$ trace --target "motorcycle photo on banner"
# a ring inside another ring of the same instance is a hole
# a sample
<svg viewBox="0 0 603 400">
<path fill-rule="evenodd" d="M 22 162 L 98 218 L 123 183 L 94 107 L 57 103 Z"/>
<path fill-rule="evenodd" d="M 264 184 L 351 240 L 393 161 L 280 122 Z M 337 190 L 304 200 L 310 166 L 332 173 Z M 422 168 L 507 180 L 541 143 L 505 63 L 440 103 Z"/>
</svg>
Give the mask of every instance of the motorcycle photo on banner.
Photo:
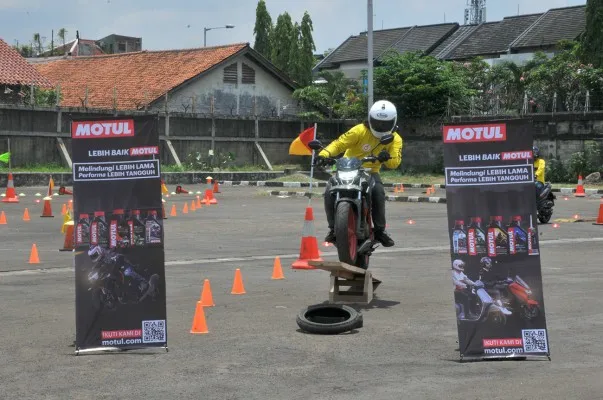
<svg viewBox="0 0 603 400">
<path fill-rule="evenodd" d="M 75 254 L 74 258 L 76 289 L 76 353 L 155 347 L 167 348 L 167 340 L 164 247 L 158 129 L 156 116 L 72 119 L 72 133 Z"/>
<path fill-rule="evenodd" d="M 499 358 L 550 358 L 543 294 L 538 234 L 537 203 L 533 163 L 531 122 L 523 120 L 496 121 L 450 124 L 443 126 L 443 139 L 449 236 L 451 244 L 451 262 L 449 266 L 454 294 L 461 360 Z"/>
</svg>

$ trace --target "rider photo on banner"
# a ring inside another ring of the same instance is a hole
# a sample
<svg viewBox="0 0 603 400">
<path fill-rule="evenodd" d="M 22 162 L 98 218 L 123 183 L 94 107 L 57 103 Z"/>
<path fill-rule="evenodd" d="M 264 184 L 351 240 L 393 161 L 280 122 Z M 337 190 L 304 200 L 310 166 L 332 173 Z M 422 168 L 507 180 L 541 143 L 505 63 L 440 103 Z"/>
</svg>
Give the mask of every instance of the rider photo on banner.
<svg viewBox="0 0 603 400">
<path fill-rule="evenodd" d="M 451 124 L 443 126 L 444 156 L 449 235 L 451 248 L 451 262 L 446 269 L 450 270 L 454 296 L 461 359 L 510 358 L 550 358 L 542 283 L 534 170 L 533 163 L 531 122 L 524 120 L 494 121 Z"/>
<path fill-rule="evenodd" d="M 72 119 L 73 187 L 74 194 L 76 309 L 76 352 L 151 347 L 167 347 L 167 337 L 163 210 L 161 194 L 159 139 L 156 116 L 121 118 L 117 117 Z"/>
</svg>

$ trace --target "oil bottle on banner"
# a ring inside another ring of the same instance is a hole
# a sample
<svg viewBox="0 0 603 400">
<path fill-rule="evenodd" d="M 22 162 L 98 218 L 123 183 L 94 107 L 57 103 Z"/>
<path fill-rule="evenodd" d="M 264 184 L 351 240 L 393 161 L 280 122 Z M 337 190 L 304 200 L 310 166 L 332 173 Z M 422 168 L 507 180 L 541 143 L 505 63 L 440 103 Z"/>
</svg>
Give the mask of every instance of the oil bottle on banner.
<svg viewBox="0 0 603 400">
<path fill-rule="evenodd" d="M 107 248 L 109 244 L 108 226 L 105 217 L 105 211 L 95 211 L 93 220 L 90 227 L 90 245 L 97 245 L 102 247 Z"/>
<path fill-rule="evenodd" d="M 511 221 L 507 228 L 508 240 L 509 254 L 513 255 L 521 253 L 528 253 L 528 233 L 521 228 L 522 216 L 513 216 Z"/>
<path fill-rule="evenodd" d="M 78 220 L 76 228 L 76 245 L 88 245 L 90 242 L 90 224 L 89 215 L 86 213 L 81 213 Z"/>
<path fill-rule="evenodd" d="M 110 248 L 125 248 L 129 247 L 130 243 L 129 225 L 128 224 L 124 209 L 115 209 L 112 214 L 110 226 Z"/>
<path fill-rule="evenodd" d="M 502 226 L 502 216 L 490 216 L 490 224 L 488 228 L 487 239 L 488 257 L 495 257 L 501 255 L 506 255 L 508 251 L 508 235 Z"/>
<path fill-rule="evenodd" d="M 141 214 L 140 210 L 132 210 L 132 214 L 130 220 L 128 221 L 129 227 L 130 238 L 130 242 L 133 247 L 145 247 L 145 224 L 141 218 Z"/>
<path fill-rule="evenodd" d="M 467 254 L 467 235 L 464 226 L 464 220 L 455 220 L 455 226 L 453 232 L 452 238 L 453 242 L 453 250 L 454 254 Z"/>
<path fill-rule="evenodd" d="M 157 210 L 151 210 L 148 214 L 145 223 L 146 230 L 145 233 L 146 244 L 160 244 L 162 241 L 162 228 L 157 218 Z"/>
<path fill-rule="evenodd" d="M 482 219 L 479 217 L 470 217 L 470 224 L 468 228 L 467 233 L 468 253 L 473 256 L 487 253 L 486 239 L 486 235 L 481 226 Z"/>
</svg>

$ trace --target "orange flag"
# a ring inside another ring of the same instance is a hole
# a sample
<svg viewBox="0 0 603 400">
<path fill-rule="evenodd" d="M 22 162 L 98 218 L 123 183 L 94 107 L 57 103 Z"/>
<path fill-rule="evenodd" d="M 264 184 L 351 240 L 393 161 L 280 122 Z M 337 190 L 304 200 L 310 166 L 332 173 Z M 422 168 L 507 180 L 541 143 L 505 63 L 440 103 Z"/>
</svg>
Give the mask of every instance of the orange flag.
<svg viewBox="0 0 603 400">
<path fill-rule="evenodd" d="M 298 155 L 302 156 L 307 155 L 312 155 L 312 150 L 308 146 L 309 142 L 315 139 L 315 131 L 313 125 L 302 132 L 291 144 L 289 150 L 289 155 Z"/>
</svg>

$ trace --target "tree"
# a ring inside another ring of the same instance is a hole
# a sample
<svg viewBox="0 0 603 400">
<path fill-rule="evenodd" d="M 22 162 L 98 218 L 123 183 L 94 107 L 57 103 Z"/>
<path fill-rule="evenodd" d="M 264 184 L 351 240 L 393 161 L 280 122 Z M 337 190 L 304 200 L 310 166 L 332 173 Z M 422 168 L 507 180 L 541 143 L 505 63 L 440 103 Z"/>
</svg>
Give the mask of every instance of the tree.
<svg viewBox="0 0 603 400">
<path fill-rule="evenodd" d="M 36 43 L 38 51 L 38 55 L 40 55 L 42 51 L 42 48 L 41 37 L 39 33 L 34 33 L 33 38 L 34 43 Z"/>
<path fill-rule="evenodd" d="M 290 15 L 286 12 L 278 16 L 276 25 L 272 36 L 271 60 L 276 67 L 286 72 L 288 71 L 290 51 L 294 27 Z"/>
<path fill-rule="evenodd" d="M 300 63 L 300 57 L 301 45 L 300 41 L 301 37 L 301 30 L 299 25 L 297 21 L 293 27 L 289 48 L 288 64 L 286 69 L 286 73 L 295 81 L 303 85 L 301 81 L 303 73 Z"/>
<path fill-rule="evenodd" d="M 603 67 L 603 0 L 587 0 L 586 15 L 586 28 L 581 40 L 582 47 L 581 51 L 582 59 L 586 64 L 592 64 L 596 67 Z"/>
<path fill-rule="evenodd" d="M 471 89 L 467 77 L 467 72 L 463 70 L 464 66 L 439 60 L 430 56 L 424 56 L 419 52 L 409 52 L 401 55 L 395 52 L 386 55 L 383 59 L 382 64 L 374 69 L 375 87 L 375 98 L 386 99 L 393 102 L 404 117 L 417 118 L 436 116 L 442 116 L 446 111 L 449 99 L 454 104 L 462 103 L 466 100 L 478 94 L 477 90 Z"/>
<path fill-rule="evenodd" d="M 58 38 L 61 39 L 63 48 L 65 51 L 64 47 L 66 42 L 66 38 L 67 30 L 64 28 L 60 28 L 57 33 Z"/>
<path fill-rule="evenodd" d="M 306 10 L 302 19 L 301 26 L 301 43 L 299 57 L 299 75 L 298 79 L 301 86 L 306 86 L 312 83 L 312 69 L 315 65 L 314 52 L 316 49 L 312 34 L 313 28 L 313 24 L 309 14 Z"/>
<path fill-rule="evenodd" d="M 254 30 L 255 40 L 254 49 L 264 56 L 269 59 L 271 58 L 271 34 L 273 29 L 271 17 L 267 10 L 266 5 L 264 0 L 259 0 L 256 10 L 256 20 Z"/>
</svg>

